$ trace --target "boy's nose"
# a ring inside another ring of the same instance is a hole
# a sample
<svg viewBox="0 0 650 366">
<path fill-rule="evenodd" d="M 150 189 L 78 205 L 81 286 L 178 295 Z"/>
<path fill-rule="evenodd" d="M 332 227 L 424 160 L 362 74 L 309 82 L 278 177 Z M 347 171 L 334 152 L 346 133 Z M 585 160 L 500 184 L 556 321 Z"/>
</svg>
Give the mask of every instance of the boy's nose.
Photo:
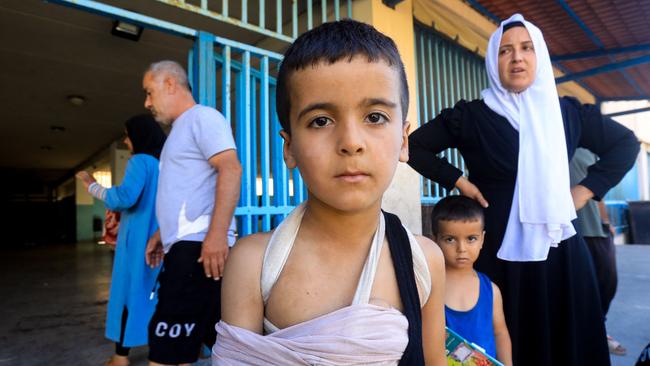
<svg viewBox="0 0 650 366">
<path fill-rule="evenodd" d="M 338 148 L 340 153 L 346 155 L 352 155 L 362 153 L 365 149 L 362 133 L 360 129 L 355 123 L 351 122 L 349 123 L 341 123 L 337 126 L 339 130 L 338 143 Z"/>
</svg>

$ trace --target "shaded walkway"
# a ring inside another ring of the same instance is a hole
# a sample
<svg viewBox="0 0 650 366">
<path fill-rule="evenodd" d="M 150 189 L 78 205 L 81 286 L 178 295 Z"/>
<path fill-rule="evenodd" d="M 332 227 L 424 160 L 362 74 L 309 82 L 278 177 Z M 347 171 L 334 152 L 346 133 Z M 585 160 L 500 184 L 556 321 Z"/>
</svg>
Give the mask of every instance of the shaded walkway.
<svg viewBox="0 0 650 366">
<path fill-rule="evenodd" d="M 0 366 L 67 365 L 93 366 L 102 365 L 113 352 L 113 345 L 104 338 L 104 325 L 111 267 L 111 251 L 104 247 L 89 242 L 75 245 L 54 245 L 0 250 Z M 650 341 L 650 245 L 625 245 L 617 247 L 619 278 L 619 289 L 611 307 L 607 323 L 608 331 L 628 348 L 628 356 L 612 356 L 612 366 L 632 366 L 642 347 Z M 146 365 L 147 348 L 132 350 L 134 366 Z"/>
</svg>

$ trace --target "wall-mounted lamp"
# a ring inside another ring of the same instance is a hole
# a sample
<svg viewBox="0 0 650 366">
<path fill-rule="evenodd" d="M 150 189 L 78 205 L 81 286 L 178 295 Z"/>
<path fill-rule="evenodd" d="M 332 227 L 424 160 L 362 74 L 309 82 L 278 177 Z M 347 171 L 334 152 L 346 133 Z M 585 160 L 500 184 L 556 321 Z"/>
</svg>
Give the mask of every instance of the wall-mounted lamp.
<svg viewBox="0 0 650 366">
<path fill-rule="evenodd" d="M 69 95 L 68 94 L 67 99 L 71 105 L 78 107 L 81 106 L 85 103 L 85 97 L 84 97 L 80 95 Z"/>
<path fill-rule="evenodd" d="M 111 34 L 115 36 L 127 39 L 134 41 L 138 41 L 141 35 L 143 28 L 137 25 L 125 22 L 120 20 L 113 21 L 113 26 L 111 30 Z"/>
</svg>

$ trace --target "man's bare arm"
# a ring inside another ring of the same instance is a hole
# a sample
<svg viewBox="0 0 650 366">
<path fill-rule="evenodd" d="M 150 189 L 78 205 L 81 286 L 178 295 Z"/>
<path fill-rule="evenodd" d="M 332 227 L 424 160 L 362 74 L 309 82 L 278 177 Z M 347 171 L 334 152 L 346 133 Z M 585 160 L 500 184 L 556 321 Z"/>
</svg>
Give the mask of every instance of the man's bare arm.
<svg viewBox="0 0 650 366">
<path fill-rule="evenodd" d="M 209 163 L 217 170 L 218 175 L 216 187 L 216 192 L 215 203 L 210 225 L 202 246 L 201 256 L 198 260 L 203 263 L 206 276 L 211 277 L 217 280 L 221 278 L 228 253 L 228 231 L 240 194 L 240 185 L 242 172 L 242 168 L 237 157 L 236 150 L 233 149 L 224 151 L 213 156 L 209 159 Z"/>
</svg>

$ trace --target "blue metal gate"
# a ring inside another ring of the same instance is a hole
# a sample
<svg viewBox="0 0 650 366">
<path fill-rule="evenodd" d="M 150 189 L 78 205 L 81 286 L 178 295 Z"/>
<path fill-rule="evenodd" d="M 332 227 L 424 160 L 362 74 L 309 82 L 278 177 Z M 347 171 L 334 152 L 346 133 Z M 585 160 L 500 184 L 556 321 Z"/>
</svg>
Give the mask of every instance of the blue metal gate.
<svg viewBox="0 0 650 366">
<path fill-rule="evenodd" d="M 488 86 L 488 82 L 483 59 L 426 27 L 415 25 L 417 77 L 418 122 L 420 125 L 434 118 L 443 109 L 452 107 L 458 101 L 462 99 L 471 100 L 480 98 L 480 91 Z M 431 204 L 437 202 L 440 198 L 453 193 L 448 191 L 436 183 L 422 177 L 422 189 L 421 198 L 423 204 Z M 448 161 L 460 169 L 466 171 L 464 163 L 462 158 L 456 149 L 448 149 L 439 155 L 446 157 Z"/>
<path fill-rule="evenodd" d="M 225 39 L 200 31 L 194 49 L 189 53 L 190 79 L 199 87 L 194 88 L 197 102 L 214 107 L 223 113 L 227 120 L 231 121 L 238 150 L 238 155 L 243 167 L 243 171 L 240 200 L 235 213 L 239 235 L 247 235 L 261 230 L 267 231 L 274 227 L 298 204 L 306 198 L 306 191 L 298 170 L 289 171 L 284 164 L 282 153 L 282 140 L 279 134 L 280 126 L 275 109 L 276 82 L 272 72 L 278 68 L 282 56 L 269 51 Z"/>
<path fill-rule="evenodd" d="M 243 171 L 240 200 L 235 212 L 239 235 L 243 236 L 262 230 L 267 231 L 275 226 L 296 206 L 306 198 L 306 191 L 298 170 L 289 171 L 283 162 L 282 140 L 279 134 L 280 126 L 275 109 L 276 82 L 274 78 L 283 55 L 266 50 L 216 36 L 212 34 L 126 10 L 91 0 L 49 0 L 59 4 L 120 20 L 194 40 L 194 47 L 188 52 L 188 72 L 196 100 L 200 103 L 218 109 L 231 122 Z M 339 0 L 329 4 L 324 0 L 321 3 L 322 22 L 332 18 L 337 20 L 341 17 Z M 275 38 L 290 40 L 297 35 L 296 1 L 293 1 L 292 36 L 277 34 Z M 306 21 L 307 30 L 314 26 L 312 3 L 307 1 Z M 280 30 L 282 19 L 278 17 L 275 25 Z M 347 15 L 351 10 L 351 3 L 346 1 Z M 281 0 L 275 3 L 281 9 Z M 201 2 L 204 11 L 207 2 Z M 243 0 L 242 7 L 248 3 Z"/>
</svg>

